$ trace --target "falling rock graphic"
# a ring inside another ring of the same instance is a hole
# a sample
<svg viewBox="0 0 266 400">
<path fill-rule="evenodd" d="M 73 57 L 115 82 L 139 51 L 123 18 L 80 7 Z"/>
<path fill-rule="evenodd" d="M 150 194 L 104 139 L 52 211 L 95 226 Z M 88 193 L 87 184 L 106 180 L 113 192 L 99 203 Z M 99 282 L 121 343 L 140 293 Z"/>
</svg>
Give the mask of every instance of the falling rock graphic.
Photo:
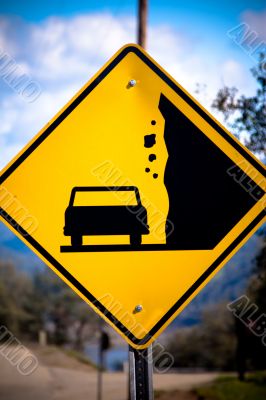
<svg viewBox="0 0 266 400">
<path fill-rule="evenodd" d="M 159 104 L 159 109 L 165 120 L 164 140 L 169 154 L 164 176 L 164 183 L 168 192 L 169 204 L 168 220 L 172 222 L 174 229 L 170 231 L 166 228 L 167 246 L 174 249 L 187 250 L 213 249 L 253 206 L 258 201 L 235 180 L 230 172 L 235 168 L 239 169 L 211 140 L 161 93 Z M 242 171 L 242 179 L 248 179 L 250 188 L 255 190 L 257 185 Z"/>
</svg>

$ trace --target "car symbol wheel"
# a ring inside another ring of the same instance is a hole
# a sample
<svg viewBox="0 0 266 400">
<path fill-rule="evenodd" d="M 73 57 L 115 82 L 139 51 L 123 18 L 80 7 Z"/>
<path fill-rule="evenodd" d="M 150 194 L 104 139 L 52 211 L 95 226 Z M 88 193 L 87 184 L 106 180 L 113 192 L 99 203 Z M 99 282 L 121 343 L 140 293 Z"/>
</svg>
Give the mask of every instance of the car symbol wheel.
<svg viewBox="0 0 266 400">
<path fill-rule="evenodd" d="M 142 241 L 142 238 L 140 234 L 131 234 L 130 237 L 130 244 L 133 246 L 140 246 Z"/>
<path fill-rule="evenodd" d="M 75 235 L 71 236 L 71 245 L 74 246 L 82 246 L 82 235 Z"/>
</svg>

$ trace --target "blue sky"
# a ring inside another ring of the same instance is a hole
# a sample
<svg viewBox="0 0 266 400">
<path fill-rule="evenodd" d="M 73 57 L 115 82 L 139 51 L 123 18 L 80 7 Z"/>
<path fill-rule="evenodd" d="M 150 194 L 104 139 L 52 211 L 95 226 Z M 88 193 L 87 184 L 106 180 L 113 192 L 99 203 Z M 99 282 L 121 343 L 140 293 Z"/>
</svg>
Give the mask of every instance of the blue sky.
<svg viewBox="0 0 266 400">
<path fill-rule="evenodd" d="M 17 153 L 60 109 L 123 44 L 136 41 L 136 26 L 137 0 L 75 0 L 39 0 L 9 0 L 0 4 L 0 168 L 4 167 Z M 228 35 L 228 31 L 243 23 L 256 33 L 260 42 L 266 43 L 266 9 L 264 1 L 232 1 L 226 0 L 222 2 L 188 0 L 184 2 L 171 0 L 150 0 L 149 7 L 148 51 L 175 79 L 189 91 L 208 109 L 217 92 L 224 84 L 237 87 L 240 93 L 252 94 L 255 89 L 255 83 L 249 71 L 257 62 L 250 52 L 235 43 Z M 18 67 L 17 76 L 24 74 L 40 86 L 40 96 L 32 103 L 25 101 L 3 77 L 3 61 L 5 57 Z M 203 89 L 200 93 L 195 92 L 198 82 Z"/>
<path fill-rule="evenodd" d="M 227 21 L 229 24 L 237 22 L 240 14 L 245 10 L 262 11 L 265 7 L 265 2 L 261 0 L 252 1 L 248 0 L 236 1 L 225 0 L 222 2 L 216 2 L 209 0 L 203 1 L 189 0 L 184 2 L 173 0 L 149 0 L 149 8 L 150 20 L 154 22 L 159 19 L 164 18 L 171 22 L 180 19 L 184 19 L 186 23 L 195 21 L 199 24 L 199 18 L 203 22 L 211 19 L 214 21 Z M 69 0 L 55 0 L 45 1 L 27 0 L 23 2 L 19 0 L 14 0 L 1 4 L 1 14 L 8 14 L 19 15 L 29 21 L 39 21 L 52 15 L 56 15 L 73 16 L 74 14 L 109 11 L 117 13 L 126 13 L 131 14 L 136 13 L 137 7 L 137 0 L 81 0 L 77 1 Z"/>
<path fill-rule="evenodd" d="M 177 29 L 186 30 L 196 35 L 207 36 L 215 31 L 218 36 L 222 36 L 230 28 L 240 22 L 242 14 L 247 11 L 251 11 L 259 13 L 266 9 L 265 2 L 260 0 L 252 1 L 249 0 L 237 1 L 224 0 L 223 2 L 189 0 L 184 2 L 173 0 L 150 0 L 149 5 L 149 24 L 162 23 L 170 24 Z M 76 15 L 89 13 L 110 12 L 116 15 L 126 14 L 133 15 L 137 15 L 137 0 L 80 0 L 78 1 L 66 0 L 41 1 L 29 0 L 22 2 L 18 0 L 3 3 L 0 8 L 2 14 L 11 15 L 17 15 L 31 22 L 39 22 L 52 15 L 68 17 L 72 17 Z"/>
<path fill-rule="evenodd" d="M 224 0 L 223 2 L 189 0 L 184 2 L 172 0 L 150 0 L 149 5 L 149 24 L 163 23 L 170 24 L 178 30 L 185 31 L 201 38 L 207 37 L 210 41 L 214 40 L 223 41 L 225 32 L 232 27 L 239 23 L 244 13 L 250 11 L 259 13 L 266 9 L 265 2 L 260 0 L 252 1 L 249 0 L 237 1 Z M 66 0 L 41 1 L 29 0 L 22 2 L 19 0 L 12 0 L 1 5 L 0 10 L 2 14 L 19 16 L 27 21 L 34 22 L 40 22 L 44 19 L 54 15 L 66 17 L 72 17 L 76 15 L 90 13 L 106 13 L 110 12 L 114 15 L 119 15 L 123 14 L 136 16 L 137 12 L 137 0 L 80 0 L 78 1 Z"/>
<path fill-rule="evenodd" d="M 45 0 L 9 0 L 0 4 L 0 116 L 1 120 L 0 133 L 0 169 L 4 166 L 60 109 L 80 88 L 123 44 L 136 41 L 136 28 L 137 0 Z M 224 84 L 237 87 L 240 93 L 252 94 L 256 88 L 249 69 L 255 65 L 256 59 L 250 52 L 237 45 L 227 32 L 242 23 L 247 24 L 248 29 L 255 31 L 259 41 L 266 44 L 266 9 L 264 1 L 259 0 L 253 1 L 249 0 L 235 1 L 225 0 L 221 2 L 188 0 L 184 2 L 171 0 L 149 0 L 148 52 L 182 85 L 201 101 L 208 109 L 217 92 Z M 18 75 L 25 74 L 40 86 L 41 94 L 35 102 L 28 104 L 3 78 L 2 69 L 4 56 L 8 58 L 18 67 Z M 205 89 L 198 94 L 195 87 L 198 83 Z"/>
</svg>

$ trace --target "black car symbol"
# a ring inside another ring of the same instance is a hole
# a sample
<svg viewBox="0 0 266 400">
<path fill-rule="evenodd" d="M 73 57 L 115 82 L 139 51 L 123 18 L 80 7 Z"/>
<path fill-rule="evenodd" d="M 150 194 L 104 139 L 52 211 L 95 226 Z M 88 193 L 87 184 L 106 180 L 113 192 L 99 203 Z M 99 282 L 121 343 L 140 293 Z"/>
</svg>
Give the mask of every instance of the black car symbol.
<svg viewBox="0 0 266 400">
<path fill-rule="evenodd" d="M 69 204 L 65 212 L 65 219 L 64 236 L 71 236 L 71 242 L 72 246 L 82 246 L 83 238 L 84 235 L 130 235 L 130 245 L 137 246 L 141 244 L 143 234 L 149 234 L 149 227 L 147 224 L 147 211 L 141 202 L 139 191 L 137 187 L 133 186 L 124 186 L 118 187 L 114 186 L 102 187 L 74 187 L 72 190 Z M 94 200 L 96 194 L 99 198 Z M 103 202 L 99 206 L 99 200 Z M 100 194 L 104 195 L 102 200 Z"/>
</svg>

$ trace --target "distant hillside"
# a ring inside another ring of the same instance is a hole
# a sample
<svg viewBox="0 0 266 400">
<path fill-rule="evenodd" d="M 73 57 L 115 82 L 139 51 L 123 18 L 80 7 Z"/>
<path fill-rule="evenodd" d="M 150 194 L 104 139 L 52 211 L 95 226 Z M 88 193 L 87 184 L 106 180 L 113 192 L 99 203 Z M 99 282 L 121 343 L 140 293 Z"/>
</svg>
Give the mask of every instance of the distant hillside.
<svg viewBox="0 0 266 400">
<path fill-rule="evenodd" d="M 37 268 L 44 268 L 44 264 L 37 256 L 2 223 L 0 221 L 0 258 L 7 260 L 13 261 L 16 266 L 21 270 L 26 272 L 30 274 Z"/>
</svg>

